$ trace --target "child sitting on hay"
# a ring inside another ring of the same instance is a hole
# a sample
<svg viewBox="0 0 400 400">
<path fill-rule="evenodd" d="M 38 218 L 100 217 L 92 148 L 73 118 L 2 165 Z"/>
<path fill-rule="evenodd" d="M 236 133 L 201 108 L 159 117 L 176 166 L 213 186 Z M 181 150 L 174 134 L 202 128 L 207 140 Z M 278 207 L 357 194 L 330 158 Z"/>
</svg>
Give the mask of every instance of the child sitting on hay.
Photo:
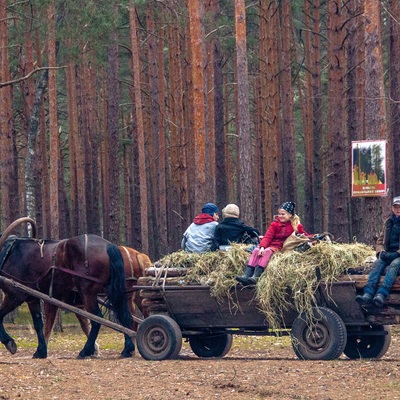
<svg viewBox="0 0 400 400">
<path fill-rule="evenodd" d="M 299 217 L 295 212 L 295 202 L 285 202 L 278 208 L 278 214 L 275 219 L 270 225 L 259 245 L 253 250 L 249 261 L 242 276 L 235 277 L 237 278 L 235 279 L 244 285 L 255 284 L 264 271 L 272 256 L 276 252 L 281 250 L 286 240 L 293 232 L 309 236 L 304 230 Z"/>
</svg>

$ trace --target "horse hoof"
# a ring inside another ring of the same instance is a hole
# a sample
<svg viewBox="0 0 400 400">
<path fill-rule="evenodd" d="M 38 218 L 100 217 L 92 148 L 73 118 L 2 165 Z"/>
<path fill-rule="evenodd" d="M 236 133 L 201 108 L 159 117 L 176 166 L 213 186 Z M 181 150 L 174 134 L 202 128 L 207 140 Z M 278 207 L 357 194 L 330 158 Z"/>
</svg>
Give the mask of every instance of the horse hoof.
<svg viewBox="0 0 400 400">
<path fill-rule="evenodd" d="M 133 352 L 121 352 L 121 358 L 130 358 L 134 356 L 136 354 Z"/>
<path fill-rule="evenodd" d="M 16 341 L 11 340 L 5 344 L 6 349 L 12 354 L 15 354 L 17 351 L 17 346 L 15 342 Z"/>
<path fill-rule="evenodd" d="M 96 358 L 95 351 L 91 352 L 89 352 L 89 353 L 83 350 L 78 354 L 77 359 L 83 359 L 92 358 Z"/>
<path fill-rule="evenodd" d="M 32 358 L 35 359 L 45 359 L 47 358 L 47 354 L 41 354 L 37 352 L 35 352 Z"/>
</svg>

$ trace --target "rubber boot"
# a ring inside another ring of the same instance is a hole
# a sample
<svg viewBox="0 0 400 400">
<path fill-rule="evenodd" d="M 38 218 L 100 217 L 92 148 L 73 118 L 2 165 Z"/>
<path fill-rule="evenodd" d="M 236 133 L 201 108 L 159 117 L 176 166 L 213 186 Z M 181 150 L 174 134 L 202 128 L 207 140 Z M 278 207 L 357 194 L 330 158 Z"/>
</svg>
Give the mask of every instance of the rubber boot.
<svg viewBox="0 0 400 400">
<path fill-rule="evenodd" d="M 248 284 L 247 283 L 247 280 L 252 276 L 255 270 L 255 267 L 249 266 L 247 265 L 244 271 L 244 274 L 241 276 L 236 277 L 236 280 L 244 285 Z"/>
<path fill-rule="evenodd" d="M 365 293 L 362 295 L 357 295 L 356 297 L 356 301 L 361 305 L 371 305 L 373 301 L 373 296 L 369 293 Z"/>
<path fill-rule="evenodd" d="M 262 274 L 264 272 L 264 268 L 257 266 L 254 271 L 254 272 L 253 276 L 247 279 L 247 284 L 250 285 L 255 285 L 257 282 L 259 278 Z"/>
</svg>

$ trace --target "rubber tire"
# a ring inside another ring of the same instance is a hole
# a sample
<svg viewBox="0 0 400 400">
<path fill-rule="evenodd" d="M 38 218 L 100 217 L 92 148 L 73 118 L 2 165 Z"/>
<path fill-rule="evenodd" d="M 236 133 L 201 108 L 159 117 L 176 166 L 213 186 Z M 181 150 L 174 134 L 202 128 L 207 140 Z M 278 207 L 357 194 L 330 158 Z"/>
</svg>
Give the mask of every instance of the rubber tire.
<svg viewBox="0 0 400 400">
<path fill-rule="evenodd" d="M 368 326 L 362 326 L 361 329 L 367 332 L 379 332 L 386 331 L 387 335 L 362 335 L 361 331 L 359 335 L 349 335 L 347 339 L 347 344 L 344 350 L 344 354 L 351 359 L 373 359 L 371 358 L 380 359 L 387 351 L 391 342 L 391 326 L 387 325 L 370 325 Z"/>
<path fill-rule="evenodd" d="M 139 326 L 136 337 L 137 348 L 142 357 L 147 360 L 158 361 L 177 358 L 182 346 L 182 332 L 175 320 L 168 316 L 164 315 L 152 315 L 144 320 Z"/>
<path fill-rule="evenodd" d="M 347 336 L 346 327 L 343 321 L 338 314 L 329 308 L 321 307 L 313 307 L 313 315 L 316 320 L 311 324 L 306 321 L 306 315 L 304 312 L 295 319 L 292 325 L 291 333 L 292 339 L 292 347 L 297 357 L 304 360 L 331 360 L 339 358 L 346 346 L 347 340 Z"/>
<path fill-rule="evenodd" d="M 232 346 L 233 340 L 232 334 L 220 334 L 216 335 L 209 335 L 189 336 L 189 344 L 193 353 L 199 357 L 203 358 L 220 357 L 224 357 L 230 350 Z"/>
</svg>

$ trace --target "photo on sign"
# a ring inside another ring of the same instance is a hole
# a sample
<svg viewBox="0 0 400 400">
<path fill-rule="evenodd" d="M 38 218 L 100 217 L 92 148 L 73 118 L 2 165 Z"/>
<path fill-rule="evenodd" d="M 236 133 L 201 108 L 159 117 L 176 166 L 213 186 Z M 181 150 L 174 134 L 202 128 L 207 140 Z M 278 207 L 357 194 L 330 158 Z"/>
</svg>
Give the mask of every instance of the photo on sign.
<svg viewBox="0 0 400 400">
<path fill-rule="evenodd" d="M 387 194 L 386 179 L 386 141 L 384 140 L 375 141 L 369 140 L 357 141 L 352 142 L 352 197 L 367 197 L 386 196 Z"/>
</svg>

